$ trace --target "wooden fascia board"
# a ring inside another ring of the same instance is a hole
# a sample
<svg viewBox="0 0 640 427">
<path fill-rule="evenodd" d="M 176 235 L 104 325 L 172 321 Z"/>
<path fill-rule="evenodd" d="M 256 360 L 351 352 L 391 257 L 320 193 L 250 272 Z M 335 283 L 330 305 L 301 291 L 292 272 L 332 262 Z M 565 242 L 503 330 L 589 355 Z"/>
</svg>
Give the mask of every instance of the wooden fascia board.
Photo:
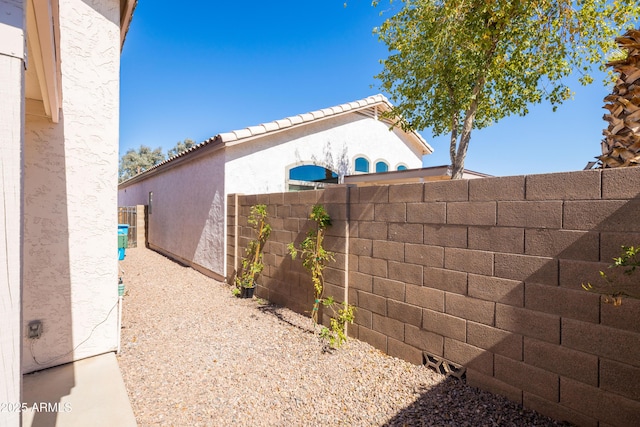
<svg viewBox="0 0 640 427">
<path fill-rule="evenodd" d="M 121 8 L 120 24 L 121 38 L 121 50 L 122 50 L 127 33 L 132 19 L 134 10 L 137 4 L 137 0 L 123 0 L 124 3 Z"/>
<path fill-rule="evenodd" d="M 60 118 L 61 96 L 59 88 L 60 77 L 59 73 L 60 67 L 57 54 L 58 46 L 54 24 L 58 22 L 58 0 L 27 0 L 27 17 L 28 39 L 33 55 L 30 62 L 35 66 L 46 114 L 53 123 L 58 123 Z"/>
</svg>

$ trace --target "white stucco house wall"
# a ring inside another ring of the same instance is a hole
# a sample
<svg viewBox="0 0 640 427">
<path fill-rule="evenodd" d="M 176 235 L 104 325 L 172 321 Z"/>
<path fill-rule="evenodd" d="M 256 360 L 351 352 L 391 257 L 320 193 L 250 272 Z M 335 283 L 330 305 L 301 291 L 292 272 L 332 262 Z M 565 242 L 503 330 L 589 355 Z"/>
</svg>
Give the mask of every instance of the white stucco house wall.
<svg viewBox="0 0 640 427">
<path fill-rule="evenodd" d="M 390 102 L 381 94 L 357 101 L 217 135 L 185 152 L 158 165 L 120 184 L 118 198 L 119 206 L 149 205 L 148 226 L 148 240 L 150 247 L 221 279 L 226 278 L 226 196 L 230 194 L 259 194 L 300 190 L 324 185 L 328 182 L 341 182 L 346 175 L 387 170 L 399 170 L 421 168 L 423 156 L 434 151 L 417 132 L 406 132 L 396 127 L 391 128 L 391 121 L 381 119 L 381 114 L 391 108 Z"/>
<path fill-rule="evenodd" d="M 0 325 L 0 402 L 22 403 L 22 374 L 113 351 L 117 348 L 117 276 L 117 196 L 120 52 L 136 0 L 0 0 L 0 185 L 2 189 L 0 215 Z M 20 412 L 0 410 L 0 426 L 20 426 Z M 36 320 L 42 323 L 41 338 L 27 339 L 28 324 Z"/>
</svg>

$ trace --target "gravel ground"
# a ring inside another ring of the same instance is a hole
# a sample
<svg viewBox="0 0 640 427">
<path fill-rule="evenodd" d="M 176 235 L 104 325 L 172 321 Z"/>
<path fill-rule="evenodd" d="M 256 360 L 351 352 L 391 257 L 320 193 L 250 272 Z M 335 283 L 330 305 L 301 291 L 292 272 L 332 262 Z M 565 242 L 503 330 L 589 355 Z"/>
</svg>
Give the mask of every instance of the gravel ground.
<svg viewBox="0 0 640 427">
<path fill-rule="evenodd" d="M 387 356 L 365 343 L 352 339 L 338 351 L 326 354 L 312 331 L 310 319 L 280 307 L 276 307 L 257 300 L 244 300 L 233 297 L 228 286 L 144 248 L 126 250 L 126 259 L 121 261 L 126 289 L 124 307 L 121 351 L 118 360 L 137 421 L 140 426 L 475 426 L 547 426 L 562 425 L 500 397 L 468 386 L 456 379 L 448 379 L 426 368 Z"/>
</svg>

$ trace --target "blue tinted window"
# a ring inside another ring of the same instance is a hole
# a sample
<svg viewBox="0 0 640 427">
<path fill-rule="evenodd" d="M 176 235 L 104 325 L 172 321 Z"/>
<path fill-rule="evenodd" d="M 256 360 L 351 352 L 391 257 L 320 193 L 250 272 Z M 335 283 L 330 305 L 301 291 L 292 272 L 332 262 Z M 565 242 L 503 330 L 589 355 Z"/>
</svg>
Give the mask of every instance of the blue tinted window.
<svg viewBox="0 0 640 427">
<path fill-rule="evenodd" d="M 407 170 L 407 167 L 403 165 L 399 165 L 397 168 L 398 171 Z"/>
<path fill-rule="evenodd" d="M 366 158 L 360 157 L 355 159 L 355 171 L 368 173 L 369 171 L 369 162 Z"/>
<path fill-rule="evenodd" d="M 295 180 L 315 182 L 337 182 L 338 175 L 334 172 L 321 166 L 313 165 L 303 165 L 290 169 L 289 174 L 289 179 Z"/>
<path fill-rule="evenodd" d="M 387 172 L 388 170 L 388 165 L 384 162 L 381 161 L 376 163 L 376 172 Z"/>
</svg>

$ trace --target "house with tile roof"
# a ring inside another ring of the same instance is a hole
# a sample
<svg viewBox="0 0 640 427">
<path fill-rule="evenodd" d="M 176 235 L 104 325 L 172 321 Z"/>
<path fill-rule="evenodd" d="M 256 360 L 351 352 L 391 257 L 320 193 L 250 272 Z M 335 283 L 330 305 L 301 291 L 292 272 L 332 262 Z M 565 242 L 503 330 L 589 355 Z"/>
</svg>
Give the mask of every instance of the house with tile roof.
<svg viewBox="0 0 640 427">
<path fill-rule="evenodd" d="M 119 206 L 148 205 L 148 243 L 152 248 L 221 279 L 226 278 L 225 246 L 226 236 L 226 197 L 230 194 L 262 194 L 320 188 L 327 185 L 342 183 L 344 176 L 360 173 L 394 171 L 421 168 L 423 156 L 434 151 L 417 132 L 405 132 L 383 117 L 382 113 L 390 110 L 393 106 L 383 95 L 377 95 L 360 100 L 234 131 L 219 134 L 176 156 L 120 184 L 118 200 Z"/>
<path fill-rule="evenodd" d="M 16 405 L 27 401 L 28 387 L 23 387 L 23 374 L 102 355 L 110 357 L 117 370 L 114 353 L 118 345 L 118 317 L 117 194 L 120 54 L 136 2 L 132 0 L 0 0 L 0 175 L 0 233 L 3 242 L 0 249 L 0 403 Z M 21 410 L 0 410 L 0 426 L 21 426 Z M 73 375 L 58 385 L 59 398 L 77 384 Z M 51 425 L 57 414 L 49 414 L 49 421 L 35 420 L 33 425 Z M 78 417 L 93 413 L 80 406 L 72 408 Z M 74 425 L 90 425 L 89 420 L 78 422 Z"/>
</svg>

